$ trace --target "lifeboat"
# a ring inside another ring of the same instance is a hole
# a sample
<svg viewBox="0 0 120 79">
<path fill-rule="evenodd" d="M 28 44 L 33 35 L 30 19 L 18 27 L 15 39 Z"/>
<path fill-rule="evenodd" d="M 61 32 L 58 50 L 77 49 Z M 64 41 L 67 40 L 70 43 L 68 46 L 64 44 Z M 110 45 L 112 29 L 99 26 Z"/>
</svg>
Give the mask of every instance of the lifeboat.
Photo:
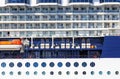
<svg viewBox="0 0 120 79">
<path fill-rule="evenodd" d="M 9 40 L 7 41 L 0 41 L 0 50 L 20 50 L 22 46 L 22 43 L 20 39 L 14 39 L 10 41 Z"/>
</svg>

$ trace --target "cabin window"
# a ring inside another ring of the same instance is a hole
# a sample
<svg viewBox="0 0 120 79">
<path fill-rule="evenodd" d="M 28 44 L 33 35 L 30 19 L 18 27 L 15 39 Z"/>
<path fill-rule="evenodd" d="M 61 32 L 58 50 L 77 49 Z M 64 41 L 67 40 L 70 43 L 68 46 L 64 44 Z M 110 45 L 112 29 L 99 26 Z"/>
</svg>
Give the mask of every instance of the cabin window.
<svg viewBox="0 0 120 79">
<path fill-rule="evenodd" d="M 26 73 L 26 75 L 29 75 L 30 74 L 28 70 Z"/>
<path fill-rule="evenodd" d="M 58 65 L 58 67 L 62 67 L 63 63 L 62 65 L 62 62 L 59 62 Z"/>
<path fill-rule="evenodd" d="M 48 65 L 50 65 L 50 67 L 54 67 L 54 63 L 52 62 Z"/>
<path fill-rule="evenodd" d="M 28 62 L 26 63 L 25 64 L 26 67 L 30 67 L 30 63 Z"/>
<path fill-rule="evenodd" d="M 46 67 L 46 63 L 44 61 L 41 65 L 42 67 Z"/>
<path fill-rule="evenodd" d="M 18 67 L 22 67 L 22 63 L 20 61 L 17 65 Z"/>
<path fill-rule="evenodd" d="M 13 74 L 12 70 L 11 72 L 9 72 L 10 75 L 14 75 Z"/>
<path fill-rule="evenodd" d="M 6 67 L 6 63 L 4 61 L 2 64 L 1 62 L 1 67 L 4 67 L 2 68 Z"/>
<path fill-rule="evenodd" d="M 68 71 L 65 73 L 68 75 L 70 75 L 70 72 Z"/>
<path fill-rule="evenodd" d="M 77 63 L 76 61 L 74 64 L 74 67 L 78 67 L 79 65 L 78 61 Z"/>
<path fill-rule="evenodd" d="M 86 61 L 85 63 L 84 61 L 82 64 L 82 67 L 86 67 L 87 65 Z"/>
<path fill-rule="evenodd" d="M 78 72 L 76 71 L 73 73 L 76 75 L 78 75 Z"/>
<path fill-rule="evenodd" d="M 94 67 L 95 65 L 94 61 L 93 63 L 92 61 L 90 64 L 91 67 Z"/>
<path fill-rule="evenodd" d="M 42 75 L 45 75 L 47 73 L 44 71 L 43 70 Z"/>
<path fill-rule="evenodd" d="M 66 65 L 66 67 L 70 67 L 71 66 L 70 62 L 67 62 Z"/>
<path fill-rule="evenodd" d="M 5 72 L 3 71 L 0 73 L 3 75 L 5 75 Z"/>
<path fill-rule="evenodd" d="M 37 75 L 39 73 L 36 71 L 35 70 L 34 75 Z"/>
<path fill-rule="evenodd" d="M 10 67 L 14 67 L 14 63 L 12 62 L 10 63 L 9 64 Z"/>
<path fill-rule="evenodd" d="M 58 75 L 62 75 L 62 72 L 60 71 L 59 70 Z"/>
<path fill-rule="evenodd" d="M 36 62 L 34 63 L 33 64 L 34 67 L 38 67 L 38 63 Z"/>
</svg>

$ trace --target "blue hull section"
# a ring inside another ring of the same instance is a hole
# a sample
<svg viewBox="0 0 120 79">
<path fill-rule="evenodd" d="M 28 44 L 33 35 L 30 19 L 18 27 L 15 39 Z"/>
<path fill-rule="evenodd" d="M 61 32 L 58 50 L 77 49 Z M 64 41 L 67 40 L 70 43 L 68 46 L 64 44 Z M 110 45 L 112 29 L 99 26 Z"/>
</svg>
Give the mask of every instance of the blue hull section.
<svg viewBox="0 0 120 79">
<path fill-rule="evenodd" d="M 3 58 L 120 58 L 120 36 L 107 36 L 105 37 L 79 37 L 72 39 L 74 38 L 53 38 L 55 39 L 49 38 L 24 38 L 23 41 L 27 40 L 26 39 L 30 42 L 26 45 L 23 44 L 22 48 L 22 53 L 21 50 L 2 50 L 1 48 L 0 52 L 0 56 L 1 60 Z M 5 40 L 7 39 L 10 40 L 15 38 L 8 39 L 7 37 L 6 39 L 2 39 L 0 40 Z M 2 46 L 1 47 L 2 49 Z"/>
<path fill-rule="evenodd" d="M 104 58 L 120 58 L 120 36 L 106 36 L 104 39 L 103 47 L 102 52 L 102 53 L 101 57 Z"/>
</svg>

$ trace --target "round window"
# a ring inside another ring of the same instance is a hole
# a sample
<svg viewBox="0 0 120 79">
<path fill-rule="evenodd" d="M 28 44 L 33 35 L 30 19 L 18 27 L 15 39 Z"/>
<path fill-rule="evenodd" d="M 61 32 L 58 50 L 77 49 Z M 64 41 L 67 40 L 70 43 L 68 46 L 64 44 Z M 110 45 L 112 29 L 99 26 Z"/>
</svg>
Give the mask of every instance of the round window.
<svg viewBox="0 0 120 79">
<path fill-rule="evenodd" d="M 50 67 L 54 67 L 54 63 L 52 62 L 48 65 L 50 65 Z"/>
<path fill-rule="evenodd" d="M 30 63 L 28 62 L 26 62 L 25 65 L 26 67 L 30 67 Z"/>
<path fill-rule="evenodd" d="M 58 62 L 57 66 L 58 64 L 58 67 L 62 67 L 63 63 L 62 65 L 62 62 Z"/>
<path fill-rule="evenodd" d="M 83 67 L 86 67 L 87 65 L 86 61 L 85 63 L 84 61 L 82 64 Z"/>
<path fill-rule="evenodd" d="M 66 65 L 66 67 L 70 67 L 71 66 L 70 62 L 67 62 Z"/>
<path fill-rule="evenodd" d="M 38 63 L 36 62 L 34 62 L 33 65 L 34 67 L 38 67 Z"/>
<path fill-rule="evenodd" d="M 10 67 L 14 67 L 14 63 L 12 62 L 10 63 L 9 64 Z"/>
<path fill-rule="evenodd" d="M 6 67 L 6 63 L 4 62 L 2 62 L 1 64 L 1 68 L 2 66 L 3 68 Z"/>
<path fill-rule="evenodd" d="M 42 63 L 41 64 L 42 67 L 46 67 L 46 63 L 44 62 Z"/>
<path fill-rule="evenodd" d="M 22 63 L 20 62 L 18 63 L 17 64 L 18 67 L 22 67 Z"/>
</svg>

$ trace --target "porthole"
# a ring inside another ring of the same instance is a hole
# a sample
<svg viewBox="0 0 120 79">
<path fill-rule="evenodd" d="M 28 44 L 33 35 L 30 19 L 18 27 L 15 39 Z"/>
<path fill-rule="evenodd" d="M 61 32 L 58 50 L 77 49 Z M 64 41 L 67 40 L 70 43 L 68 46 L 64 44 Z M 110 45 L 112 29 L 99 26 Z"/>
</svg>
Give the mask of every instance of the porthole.
<svg viewBox="0 0 120 79">
<path fill-rule="evenodd" d="M 1 68 L 2 66 L 3 68 L 6 67 L 6 63 L 4 62 L 2 62 L 1 64 Z"/>
<path fill-rule="evenodd" d="M 86 75 L 86 71 L 83 71 L 83 75 Z"/>
<path fill-rule="evenodd" d="M 54 75 L 54 72 L 52 71 L 51 70 L 50 75 Z"/>
<path fill-rule="evenodd" d="M 26 62 L 25 65 L 26 67 L 30 67 L 30 63 L 28 62 Z"/>
<path fill-rule="evenodd" d="M 115 74 L 118 75 L 119 73 L 119 71 L 115 71 Z"/>
<path fill-rule="evenodd" d="M 107 71 L 107 75 L 110 75 L 112 73 L 109 71 Z"/>
<path fill-rule="evenodd" d="M 48 65 L 50 65 L 50 67 L 54 67 L 54 63 L 52 62 Z"/>
<path fill-rule="evenodd" d="M 78 75 L 78 72 L 76 71 L 73 73 L 76 75 Z"/>
<path fill-rule="evenodd" d="M 74 65 L 74 67 L 78 67 L 79 66 L 78 62 L 75 62 Z"/>
<path fill-rule="evenodd" d="M 18 75 L 21 75 L 21 72 L 19 70 Z"/>
<path fill-rule="evenodd" d="M 4 70 L 3 72 L 1 72 L 2 75 L 6 75 L 5 74 Z"/>
<path fill-rule="evenodd" d="M 14 75 L 13 74 L 12 70 L 11 72 L 9 72 L 10 75 Z"/>
<path fill-rule="evenodd" d="M 99 75 L 102 75 L 104 73 L 101 71 L 99 71 Z"/>
<path fill-rule="evenodd" d="M 18 67 L 22 67 L 22 63 L 20 62 L 18 63 L 17 64 Z"/>
<path fill-rule="evenodd" d="M 91 75 L 94 75 L 94 71 L 91 71 Z"/>
<path fill-rule="evenodd" d="M 93 62 L 91 62 L 90 65 L 91 67 L 95 67 L 95 63 Z"/>
<path fill-rule="evenodd" d="M 14 63 L 12 62 L 10 63 L 9 64 L 10 67 L 14 67 Z"/>
<path fill-rule="evenodd" d="M 42 62 L 41 65 L 42 67 L 46 67 L 46 63 L 44 62 Z"/>
<path fill-rule="evenodd" d="M 34 67 L 38 67 L 38 63 L 36 62 L 34 62 L 33 65 Z"/>
<path fill-rule="evenodd" d="M 59 70 L 58 75 L 62 75 L 62 72 L 60 71 Z"/>
<path fill-rule="evenodd" d="M 57 66 L 58 64 L 58 67 L 62 67 L 63 63 L 62 65 L 62 62 L 58 62 Z"/>
<path fill-rule="evenodd" d="M 68 75 L 70 75 L 70 72 L 68 71 L 65 73 Z"/>
<path fill-rule="evenodd" d="M 47 73 L 44 71 L 43 70 L 42 75 L 45 75 Z"/>
<path fill-rule="evenodd" d="M 70 67 L 71 65 L 68 61 L 66 64 L 66 67 Z"/>
<path fill-rule="evenodd" d="M 26 75 L 29 75 L 30 74 L 29 71 L 26 71 Z"/>
<path fill-rule="evenodd" d="M 87 65 L 86 61 L 85 63 L 84 61 L 82 64 L 82 67 L 86 67 Z"/>
<path fill-rule="evenodd" d="M 36 71 L 34 71 L 34 75 L 37 75 L 39 73 Z"/>
</svg>

